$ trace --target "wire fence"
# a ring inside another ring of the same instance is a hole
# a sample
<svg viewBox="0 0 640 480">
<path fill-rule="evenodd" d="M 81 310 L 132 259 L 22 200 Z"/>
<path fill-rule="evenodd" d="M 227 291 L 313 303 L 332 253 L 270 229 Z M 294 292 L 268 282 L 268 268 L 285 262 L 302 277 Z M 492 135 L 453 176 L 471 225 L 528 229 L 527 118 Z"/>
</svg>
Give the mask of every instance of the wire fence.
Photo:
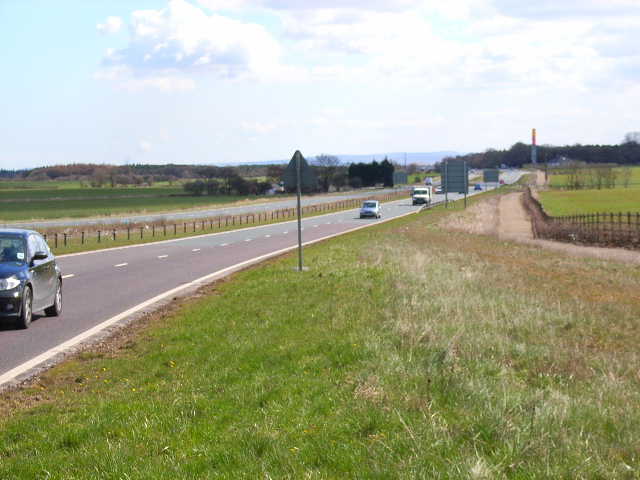
<svg viewBox="0 0 640 480">
<path fill-rule="evenodd" d="M 574 243 L 607 246 L 613 246 L 640 249 L 640 212 L 597 213 L 554 217 L 547 215 L 538 200 L 534 198 L 529 187 L 524 191 L 523 204 L 531 217 L 534 237 Z"/>
<path fill-rule="evenodd" d="M 43 235 L 51 247 L 58 253 L 85 245 L 105 246 L 104 244 L 116 245 L 158 240 L 165 238 L 176 238 L 194 235 L 234 229 L 241 227 L 279 222 L 296 218 L 297 212 L 295 207 L 258 212 L 252 212 L 235 215 L 221 215 L 178 222 L 174 221 L 160 220 L 155 222 L 119 224 L 115 226 L 111 225 L 94 225 L 90 227 L 69 227 L 62 229 L 50 229 L 42 231 Z M 356 208 L 366 199 L 347 199 L 338 201 L 304 206 L 302 210 L 302 216 L 311 216 Z M 408 195 L 406 191 L 399 191 L 390 193 L 375 195 L 365 198 L 369 200 L 388 201 L 397 200 Z"/>
</svg>

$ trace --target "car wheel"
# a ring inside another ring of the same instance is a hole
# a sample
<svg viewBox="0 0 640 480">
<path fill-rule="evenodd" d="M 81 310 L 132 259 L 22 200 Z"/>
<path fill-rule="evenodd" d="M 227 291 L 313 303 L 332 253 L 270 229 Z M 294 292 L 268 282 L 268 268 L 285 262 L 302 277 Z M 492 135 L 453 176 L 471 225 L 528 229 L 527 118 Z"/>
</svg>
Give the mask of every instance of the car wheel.
<svg viewBox="0 0 640 480">
<path fill-rule="evenodd" d="M 46 315 L 50 317 L 59 316 L 62 312 L 62 292 L 61 283 L 58 279 L 54 303 L 54 304 L 44 310 Z"/>
<path fill-rule="evenodd" d="M 24 290 L 23 295 L 20 315 L 17 320 L 17 327 L 22 329 L 26 329 L 30 324 L 32 320 L 32 291 L 30 287 L 26 286 Z"/>
</svg>

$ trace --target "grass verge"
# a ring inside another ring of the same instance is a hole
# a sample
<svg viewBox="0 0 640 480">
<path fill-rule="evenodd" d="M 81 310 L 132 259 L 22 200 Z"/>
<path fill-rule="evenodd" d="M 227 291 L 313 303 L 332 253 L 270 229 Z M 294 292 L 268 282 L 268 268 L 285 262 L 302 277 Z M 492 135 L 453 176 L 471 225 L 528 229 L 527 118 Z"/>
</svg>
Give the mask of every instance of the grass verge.
<svg viewBox="0 0 640 480">
<path fill-rule="evenodd" d="M 638 429 L 640 423 L 637 349 L 640 271 L 623 265 L 563 256 L 482 236 L 445 232 L 435 226 L 440 217 L 458 210 L 439 208 L 306 248 L 307 273 L 294 272 L 294 258 L 273 261 L 217 285 L 108 347 L 81 355 L 52 369 L 28 389 L 3 395 L 0 440 L 0 478 L 591 478 L 636 478 L 640 472 Z"/>
</svg>

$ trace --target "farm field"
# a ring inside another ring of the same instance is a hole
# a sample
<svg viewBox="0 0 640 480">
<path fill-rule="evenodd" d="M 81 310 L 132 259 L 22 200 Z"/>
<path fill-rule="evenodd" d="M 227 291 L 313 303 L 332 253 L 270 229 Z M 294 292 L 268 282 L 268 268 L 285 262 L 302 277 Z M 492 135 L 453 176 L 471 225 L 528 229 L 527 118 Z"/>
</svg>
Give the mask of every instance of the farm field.
<svg viewBox="0 0 640 480">
<path fill-rule="evenodd" d="M 551 190 L 539 192 L 539 198 L 546 212 L 552 216 L 558 216 L 579 214 L 600 213 L 636 212 L 640 211 L 640 188 L 632 189 L 625 189 L 617 188 L 615 189 L 585 190 Z"/>
<path fill-rule="evenodd" d="M 148 187 L 82 188 L 78 182 L 46 182 L 29 182 L 37 186 L 24 184 L 21 188 L 5 188 L 8 183 L 14 184 L 18 182 L 0 182 L 0 221 L 9 221 L 66 218 L 76 218 L 146 212 L 157 212 L 186 209 L 233 203 L 243 200 L 264 200 L 271 197 L 241 196 L 186 196 L 181 184 L 161 184 Z"/>
<path fill-rule="evenodd" d="M 624 187 L 622 183 L 623 173 L 623 169 L 619 168 L 615 169 L 617 174 L 617 181 L 616 188 L 627 188 L 640 189 L 640 167 L 632 167 L 630 172 L 632 172 L 628 187 Z M 568 175 L 562 174 L 550 174 L 549 179 L 549 185 L 552 187 L 561 187 L 567 185 L 568 181 Z"/>
<path fill-rule="evenodd" d="M 143 328 L 120 333 L 114 344 L 81 354 L 51 370 L 24 391 L 3 394 L 0 400 L 0 478 L 59 478 L 371 478 L 634 478 L 639 470 L 640 393 L 637 350 L 640 272 L 633 266 L 570 257 L 485 236 L 445 232 L 435 226 L 440 217 L 458 210 L 437 209 L 342 237 L 306 249 L 307 273 L 294 272 L 295 255 L 240 273 L 143 322 Z"/>
</svg>

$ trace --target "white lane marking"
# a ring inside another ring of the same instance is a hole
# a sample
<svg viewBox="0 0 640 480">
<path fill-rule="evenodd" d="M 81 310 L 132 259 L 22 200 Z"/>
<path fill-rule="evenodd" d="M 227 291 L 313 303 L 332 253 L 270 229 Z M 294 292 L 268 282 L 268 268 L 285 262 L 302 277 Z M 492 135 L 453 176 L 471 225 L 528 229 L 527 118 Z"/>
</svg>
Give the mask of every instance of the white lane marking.
<svg viewBox="0 0 640 480">
<path fill-rule="evenodd" d="M 326 225 L 328 225 L 332 224 L 332 222 L 326 222 Z"/>
<path fill-rule="evenodd" d="M 283 234 L 286 234 L 284 235 L 288 234 L 288 231 L 284 231 Z"/>
<path fill-rule="evenodd" d="M 265 238 L 269 238 L 272 236 L 270 235 L 265 235 Z"/>
<path fill-rule="evenodd" d="M 66 274 L 68 275 L 64 275 L 63 274 L 62 279 L 66 279 L 75 277 L 75 274 Z"/>
<path fill-rule="evenodd" d="M 202 249 L 197 248 L 196 249 L 192 249 L 192 252 L 198 252 Z"/>
<path fill-rule="evenodd" d="M 117 264 L 113 266 L 117 268 L 119 267 L 123 267 L 128 265 L 128 263 L 120 263 L 122 264 Z"/>
<path fill-rule="evenodd" d="M 245 239 L 245 242 L 249 242 L 253 240 L 250 238 L 247 239 Z"/>
<path fill-rule="evenodd" d="M 223 243 L 219 245 L 222 247 L 224 247 L 230 245 L 227 243 Z"/>
<path fill-rule="evenodd" d="M 320 226 L 318 225 L 313 225 L 313 228 L 317 228 Z"/>
<path fill-rule="evenodd" d="M 48 350 L 26 362 L 0 375 L 0 386 L 12 380 L 42 363 L 82 342 L 103 330 L 127 317 L 183 290 L 194 287 L 242 268 L 296 249 L 299 247 L 295 244 L 289 247 L 247 260 L 204 276 L 169 290 L 139 304 L 111 318 Z M 343 232 L 331 234 L 317 239 L 304 242 L 303 246 L 310 245 L 356 231 L 410 215 L 417 214 L 421 210 L 414 210 L 389 219 L 385 219 L 380 222 L 364 224 L 347 230 Z"/>
<path fill-rule="evenodd" d="M 168 255 L 160 255 L 156 258 L 161 259 L 163 259 L 168 257 Z"/>
</svg>

